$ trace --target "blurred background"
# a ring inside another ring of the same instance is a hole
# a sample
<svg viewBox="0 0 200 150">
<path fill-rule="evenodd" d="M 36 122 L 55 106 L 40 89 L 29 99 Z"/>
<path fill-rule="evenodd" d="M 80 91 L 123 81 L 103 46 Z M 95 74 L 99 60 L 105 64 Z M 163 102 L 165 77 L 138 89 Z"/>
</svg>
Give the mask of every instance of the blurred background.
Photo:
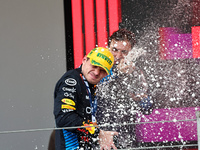
<svg viewBox="0 0 200 150">
<path fill-rule="evenodd" d="M 32 1 L 18 0 L 14 1 L 0 0 L 0 50 L 0 99 L 1 103 L 0 108 L 0 116 L 1 120 L 0 127 L 0 131 L 8 131 L 34 129 L 45 128 L 52 128 L 55 126 L 53 114 L 53 95 L 55 83 L 66 70 L 66 58 L 65 39 L 64 20 L 63 1 L 43 0 L 44 1 L 36 0 Z M 47 149 L 48 142 L 51 131 L 42 131 L 38 132 L 28 132 L 9 134 L 0 134 L 0 149 L 5 150 L 22 150 Z"/>
</svg>

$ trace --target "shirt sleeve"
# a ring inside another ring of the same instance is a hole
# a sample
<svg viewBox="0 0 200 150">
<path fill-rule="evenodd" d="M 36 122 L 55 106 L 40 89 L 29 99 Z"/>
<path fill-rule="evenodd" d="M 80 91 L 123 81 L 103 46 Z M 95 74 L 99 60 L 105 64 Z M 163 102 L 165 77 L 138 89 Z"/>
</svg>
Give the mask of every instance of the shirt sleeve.
<svg viewBox="0 0 200 150">
<path fill-rule="evenodd" d="M 77 110 L 78 95 L 79 91 L 78 90 L 78 84 L 77 80 L 74 77 L 70 76 L 65 77 L 67 78 L 63 78 L 59 80 L 56 86 L 54 94 L 54 111 L 55 119 L 57 127 L 68 127 L 81 126 L 83 123 L 83 118 L 77 113 L 76 108 Z M 77 129 L 75 127 L 74 129 L 70 129 L 69 131 L 73 132 Z"/>
<path fill-rule="evenodd" d="M 97 137 L 99 133 L 99 129 L 91 122 L 85 122 L 84 116 L 82 116 L 78 113 L 77 106 L 80 101 L 82 91 L 81 90 L 80 84 L 76 78 L 72 76 L 68 76 L 64 78 L 61 78 L 58 82 L 55 89 L 54 96 L 54 113 L 57 127 L 76 127 L 78 128 L 67 129 L 67 130 L 71 132 L 75 132 L 79 134 L 79 136 L 86 136 L 90 138 L 91 140 L 91 137 Z M 85 128 L 79 128 L 81 126 L 86 126 Z M 92 126 L 90 127 L 86 127 L 88 126 Z"/>
</svg>

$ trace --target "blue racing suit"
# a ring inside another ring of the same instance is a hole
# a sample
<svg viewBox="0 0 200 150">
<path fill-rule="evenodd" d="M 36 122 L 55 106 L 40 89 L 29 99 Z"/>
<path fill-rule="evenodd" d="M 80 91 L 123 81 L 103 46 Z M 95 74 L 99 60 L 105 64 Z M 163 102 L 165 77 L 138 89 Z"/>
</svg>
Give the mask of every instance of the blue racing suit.
<svg viewBox="0 0 200 150">
<path fill-rule="evenodd" d="M 81 72 L 81 67 L 76 69 L 66 72 L 60 79 L 57 83 L 55 88 L 54 97 L 54 113 L 56 125 L 57 128 L 70 127 L 76 127 L 74 128 L 66 129 L 62 129 L 56 130 L 55 140 L 55 144 L 56 150 L 71 150 L 82 149 L 87 150 L 92 149 L 92 145 L 97 137 L 99 133 L 99 129 L 95 125 L 94 121 L 92 121 L 92 114 L 94 109 L 91 105 L 94 101 L 94 97 L 95 85 L 88 84 L 88 86 L 90 93 L 89 93 L 85 82 L 88 82 L 84 78 Z M 82 128 L 79 126 L 91 126 L 93 127 Z"/>
</svg>

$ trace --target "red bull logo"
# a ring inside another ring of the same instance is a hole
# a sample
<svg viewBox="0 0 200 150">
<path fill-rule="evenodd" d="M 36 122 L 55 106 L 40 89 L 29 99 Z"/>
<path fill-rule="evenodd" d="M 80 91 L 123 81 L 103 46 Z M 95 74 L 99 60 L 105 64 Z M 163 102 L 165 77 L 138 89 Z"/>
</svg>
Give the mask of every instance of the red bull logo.
<svg viewBox="0 0 200 150">
<path fill-rule="evenodd" d="M 89 134 L 94 134 L 95 132 L 95 128 L 93 124 L 84 124 L 84 126 L 89 126 L 91 127 L 86 127 L 86 131 L 87 130 L 91 133 Z"/>
</svg>

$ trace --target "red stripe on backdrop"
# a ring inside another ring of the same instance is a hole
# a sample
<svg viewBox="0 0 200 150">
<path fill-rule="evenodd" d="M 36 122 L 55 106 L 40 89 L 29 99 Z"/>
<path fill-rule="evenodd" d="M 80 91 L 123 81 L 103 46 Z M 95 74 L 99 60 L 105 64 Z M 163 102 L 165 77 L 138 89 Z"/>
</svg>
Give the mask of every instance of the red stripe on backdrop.
<svg viewBox="0 0 200 150">
<path fill-rule="evenodd" d="M 106 0 L 96 0 L 96 11 L 97 27 L 97 38 L 98 46 L 105 47 L 107 44 L 107 37 L 106 22 Z"/>
<path fill-rule="evenodd" d="M 74 56 L 74 67 L 77 68 L 82 63 L 82 59 L 84 55 L 83 40 L 82 23 L 82 15 L 81 0 L 73 0 L 71 1 L 72 7 L 72 20 L 73 36 L 73 40 Z"/>
<path fill-rule="evenodd" d="M 193 54 L 193 58 L 200 58 L 200 26 L 194 26 L 196 27 L 192 27 L 192 40 Z"/>
<path fill-rule="evenodd" d="M 85 38 L 86 54 L 88 54 L 94 47 L 95 49 L 95 38 L 94 23 L 94 0 L 84 0 L 84 13 L 85 29 Z"/>
<path fill-rule="evenodd" d="M 119 9 L 121 10 L 121 6 L 119 4 L 120 0 L 108 0 L 108 8 L 109 24 L 109 33 L 110 35 L 108 36 L 111 36 L 113 32 L 119 29 L 119 22 L 121 19 L 120 20 L 121 15 L 122 14 L 118 12 L 120 12 Z"/>
<path fill-rule="evenodd" d="M 118 13 L 119 15 L 118 22 L 122 22 L 122 18 L 121 5 L 121 0 L 118 0 Z"/>
</svg>

